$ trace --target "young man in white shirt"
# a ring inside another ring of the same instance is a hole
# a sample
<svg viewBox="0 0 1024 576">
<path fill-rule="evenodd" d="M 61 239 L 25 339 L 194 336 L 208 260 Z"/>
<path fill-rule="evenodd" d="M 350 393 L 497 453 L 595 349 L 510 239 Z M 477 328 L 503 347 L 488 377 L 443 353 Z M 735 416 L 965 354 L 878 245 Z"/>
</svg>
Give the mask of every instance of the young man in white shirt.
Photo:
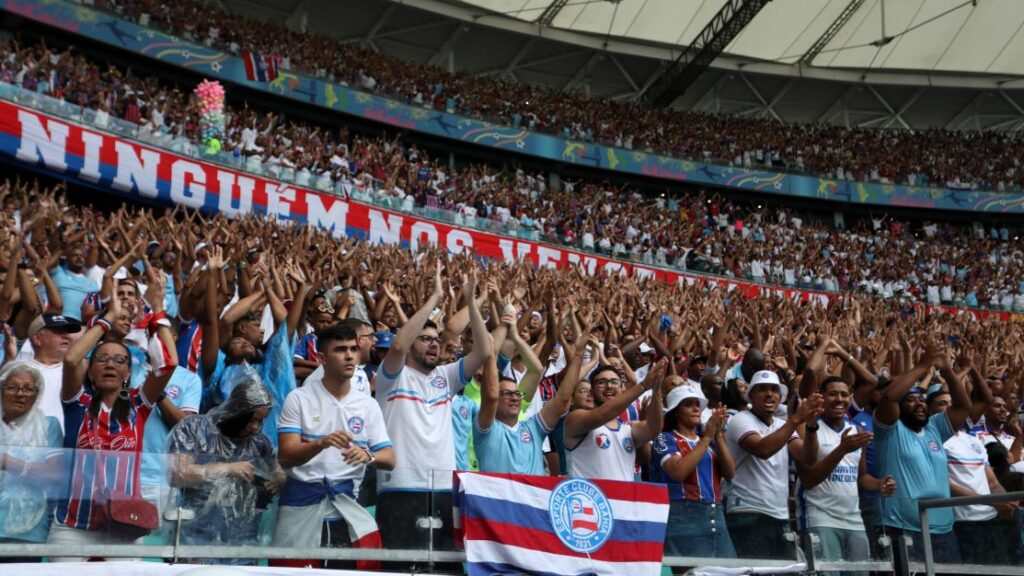
<svg viewBox="0 0 1024 576">
<path fill-rule="evenodd" d="M 727 436 L 730 451 L 736 461 L 736 470 L 727 499 L 727 525 L 739 558 L 780 559 L 796 557 L 793 545 L 784 539 L 788 523 L 789 457 L 801 458 L 802 442 L 797 433 L 798 428 L 819 414 L 822 404 L 822 397 L 816 393 L 807 399 L 785 420 L 774 417 L 776 412 L 788 395 L 788 389 L 773 371 L 761 370 L 753 375 L 747 391 L 752 410 L 738 413 L 728 421 Z"/>
<path fill-rule="evenodd" d="M 360 347 L 356 333 L 350 326 L 338 325 L 318 333 L 317 346 L 324 370 L 322 379 L 311 381 L 290 393 L 285 401 L 278 430 L 280 463 L 287 468 L 287 480 L 280 499 L 280 509 L 273 544 L 279 547 L 313 548 L 319 546 L 335 547 L 350 544 L 354 547 L 379 548 L 381 543 L 375 520 L 355 500 L 355 489 L 368 467 L 391 471 L 395 466 L 395 456 L 379 406 L 369 395 L 353 390 L 352 379 L 360 356 Z M 314 560 L 290 560 L 282 565 L 299 566 L 324 564 Z M 357 568 L 369 569 L 375 566 L 357 564 Z"/>
<path fill-rule="evenodd" d="M 890 477 L 880 480 L 868 474 L 864 450 L 874 435 L 862 430 L 848 418 L 852 397 L 849 384 L 841 376 L 830 376 L 822 380 L 819 389 L 824 398 L 824 412 L 820 418 L 805 425 L 802 462 L 797 463 L 800 483 L 797 492 L 798 512 L 802 529 L 818 536 L 813 549 L 817 558 L 826 561 L 842 561 L 853 562 L 870 560 L 869 544 L 858 501 L 859 489 L 892 496 L 896 488 L 895 481 Z"/>
<path fill-rule="evenodd" d="M 668 359 L 663 358 L 656 363 L 642 383 L 635 383 L 629 388 L 611 365 L 598 365 L 591 374 L 590 381 L 595 408 L 590 410 L 577 409 L 571 412 L 565 420 L 564 433 L 569 476 L 627 481 L 635 481 L 636 450 L 660 434 L 662 426 L 662 397 L 660 390 L 667 366 Z M 623 422 L 619 417 L 626 408 L 648 390 L 653 390 L 645 421 Z M 623 370 L 631 370 L 626 365 Z"/>
<path fill-rule="evenodd" d="M 394 447 L 397 465 L 393 471 L 378 473 L 378 504 L 376 514 L 384 547 L 391 549 L 423 549 L 432 533 L 434 550 L 450 550 L 454 548 L 451 494 L 452 471 L 456 468 L 453 433 L 451 398 L 473 377 L 491 355 L 493 343 L 476 302 L 476 274 L 463 278 L 463 295 L 469 307 L 473 346 L 469 354 L 455 362 L 438 367 L 441 341 L 436 324 L 427 320 L 444 295 L 441 278 L 442 266 L 439 261 L 435 266 L 434 292 L 398 332 L 377 373 L 376 397 Z"/>
</svg>

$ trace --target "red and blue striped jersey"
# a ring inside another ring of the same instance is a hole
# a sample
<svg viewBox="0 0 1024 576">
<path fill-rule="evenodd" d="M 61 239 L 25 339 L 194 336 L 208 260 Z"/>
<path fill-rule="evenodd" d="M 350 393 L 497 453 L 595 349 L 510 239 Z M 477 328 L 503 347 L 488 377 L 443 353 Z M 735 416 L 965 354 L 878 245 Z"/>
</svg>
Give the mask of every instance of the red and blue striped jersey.
<svg viewBox="0 0 1024 576">
<path fill-rule="evenodd" d="M 721 479 L 717 466 L 718 456 L 710 446 L 693 472 L 681 482 L 672 479 L 662 466 L 670 459 L 678 455 L 683 458 L 699 445 L 700 439 L 691 440 L 674 431 L 661 433 L 654 441 L 651 467 L 652 481 L 668 484 L 669 498 L 674 501 L 684 500 L 709 503 L 722 502 Z"/>
<path fill-rule="evenodd" d="M 176 342 L 176 347 L 179 360 L 179 365 L 188 370 L 198 374 L 199 359 L 202 343 L 202 326 L 198 320 L 194 319 L 180 329 L 180 333 Z"/>
<path fill-rule="evenodd" d="M 303 359 L 311 362 L 320 363 L 320 359 L 317 350 L 317 338 L 315 333 L 308 333 L 296 343 L 293 353 L 294 357 Z"/>
<path fill-rule="evenodd" d="M 92 401 L 99 401 L 83 391 L 77 398 L 63 402 L 65 421 L 65 432 L 64 448 L 73 449 L 73 464 L 65 495 L 58 501 L 54 519 L 60 524 L 86 530 L 99 528 L 98 507 L 105 505 L 106 492 L 120 498 L 140 494 L 139 476 L 145 424 L 153 407 L 145 401 L 140 389 L 131 389 L 130 394 L 131 409 L 127 421 L 111 421 L 109 408 L 102 406 L 96 419 L 87 414 Z"/>
</svg>

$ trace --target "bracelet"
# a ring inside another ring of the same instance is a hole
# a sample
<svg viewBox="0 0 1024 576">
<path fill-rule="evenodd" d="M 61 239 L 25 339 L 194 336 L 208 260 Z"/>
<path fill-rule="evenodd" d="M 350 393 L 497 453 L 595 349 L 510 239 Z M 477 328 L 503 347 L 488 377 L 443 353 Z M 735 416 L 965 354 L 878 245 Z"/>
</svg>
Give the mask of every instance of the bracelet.
<svg viewBox="0 0 1024 576">
<path fill-rule="evenodd" d="M 376 462 L 376 460 L 373 454 L 369 449 L 370 448 L 364 448 L 365 452 L 366 452 L 370 459 L 368 462 L 364 463 L 364 465 L 368 467 L 372 465 Z"/>
<path fill-rule="evenodd" d="M 812 425 L 812 424 L 809 423 L 805 425 L 805 429 L 808 431 L 815 432 L 819 430 L 820 426 L 821 425 L 816 423 Z"/>
<path fill-rule="evenodd" d="M 101 327 L 104 333 L 108 333 L 112 330 L 112 326 L 110 322 L 102 318 L 97 317 L 93 326 L 97 326 Z"/>
</svg>

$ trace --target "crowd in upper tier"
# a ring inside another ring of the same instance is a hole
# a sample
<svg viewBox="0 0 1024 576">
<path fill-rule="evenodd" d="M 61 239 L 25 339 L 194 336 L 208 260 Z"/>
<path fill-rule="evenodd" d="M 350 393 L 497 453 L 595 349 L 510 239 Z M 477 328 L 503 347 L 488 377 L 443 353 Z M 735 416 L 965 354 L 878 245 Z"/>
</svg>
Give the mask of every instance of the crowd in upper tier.
<svg viewBox="0 0 1024 576">
<path fill-rule="evenodd" d="M 943 130 L 850 129 L 826 124 L 784 124 L 768 119 L 672 111 L 647 107 L 644 103 L 591 98 L 577 91 L 562 92 L 491 76 L 483 77 L 408 62 L 351 41 L 347 43 L 286 28 L 281 22 L 265 22 L 197 0 L 166 2 L 155 0 L 94 0 L 96 6 L 121 13 L 130 20 L 163 29 L 197 43 L 221 48 L 237 55 L 243 50 L 282 57 L 282 67 L 420 105 L 468 116 L 484 118 L 578 140 L 602 143 L 622 148 L 745 167 L 782 169 L 836 179 L 991 190 L 1018 189 L 1024 182 L 1024 136 L 1019 132 L 958 132 Z"/>
<path fill-rule="evenodd" d="M 938 312 L 854 294 L 823 304 L 766 294 L 748 297 L 708 284 L 685 286 L 633 278 L 534 267 L 528 262 L 486 262 L 426 246 L 417 251 L 332 237 L 330 232 L 253 215 L 237 218 L 124 206 L 112 212 L 86 206 L 84 192 L 19 180 L 0 182 L 0 317 L 4 339 L 0 398 L 0 542 L 46 542 L 64 547 L 130 543 L 142 536 L 179 539 L 183 544 L 416 549 L 452 549 L 452 469 L 663 482 L 671 498 L 665 553 L 696 557 L 795 558 L 785 532 L 802 529 L 818 535 L 817 559 L 866 560 L 881 534 L 916 538 L 911 553 L 922 554 L 917 500 L 1022 489 L 1020 397 L 1024 387 L 1024 346 L 1020 324 Z M 944 562 L 1016 564 L 1020 560 L 1021 511 L 1013 502 L 932 511 L 929 520 L 936 558 Z M 313 557 L 271 563 L 324 565 Z M 799 514 L 790 516 L 790 494 L 796 495 Z M 69 549 L 50 561 L 75 559 Z"/>
<path fill-rule="evenodd" d="M 1024 311 L 1024 258 L 1015 229 L 1001 225 L 967 227 L 935 222 L 908 223 L 882 215 L 841 228 L 779 205 L 735 201 L 716 193 L 652 195 L 612 182 L 561 179 L 531 170 L 500 171 L 483 164 L 453 169 L 416 146 L 386 137 L 371 137 L 243 106 L 229 107 L 222 147 L 230 161 L 243 168 L 326 190 L 346 182 L 402 210 L 439 209 L 455 212 L 463 223 L 642 262 L 779 285 L 831 291 L 856 290 L 914 301 Z M 103 127 L 114 117 L 133 123 L 136 138 L 163 146 L 201 151 L 195 106 L 186 87 L 175 86 L 110 65 L 96 63 L 70 50 L 58 51 L 41 44 L 21 45 L 9 38 L 0 44 L 0 80 L 97 111 L 94 123 Z"/>
</svg>

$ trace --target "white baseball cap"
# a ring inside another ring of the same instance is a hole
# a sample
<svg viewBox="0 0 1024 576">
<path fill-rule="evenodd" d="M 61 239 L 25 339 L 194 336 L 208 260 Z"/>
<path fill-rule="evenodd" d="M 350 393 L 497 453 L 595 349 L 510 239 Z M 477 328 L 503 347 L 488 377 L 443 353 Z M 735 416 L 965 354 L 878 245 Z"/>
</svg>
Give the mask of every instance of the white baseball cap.
<svg viewBox="0 0 1024 576">
<path fill-rule="evenodd" d="M 692 398 L 699 398 L 701 411 L 707 408 L 708 400 L 700 394 L 692 386 L 684 385 L 673 389 L 667 394 L 664 412 L 666 413 L 676 408 L 685 400 Z"/>
<path fill-rule="evenodd" d="M 783 403 L 788 397 L 788 387 L 781 383 L 776 373 L 769 370 L 761 370 L 754 374 L 747 388 L 746 394 L 748 401 L 754 388 L 760 385 L 774 385 L 779 387 Z"/>
</svg>

